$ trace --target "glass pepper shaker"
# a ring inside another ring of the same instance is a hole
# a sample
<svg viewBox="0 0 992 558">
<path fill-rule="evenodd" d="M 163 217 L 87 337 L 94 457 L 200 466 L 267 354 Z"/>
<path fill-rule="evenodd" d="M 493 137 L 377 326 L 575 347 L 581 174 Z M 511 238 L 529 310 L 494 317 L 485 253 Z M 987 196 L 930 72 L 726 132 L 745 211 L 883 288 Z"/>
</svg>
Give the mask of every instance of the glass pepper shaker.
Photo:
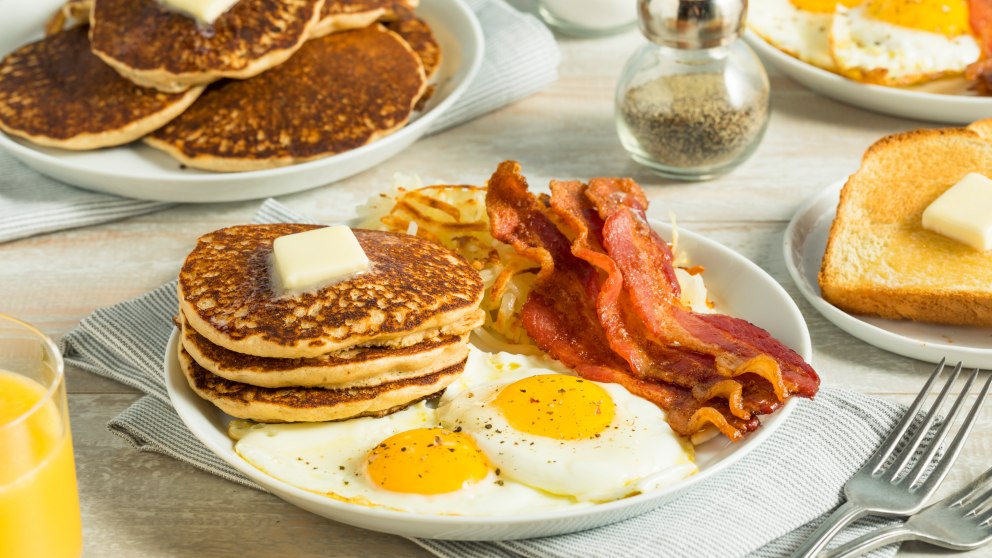
<svg viewBox="0 0 992 558">
<path fill-rule="evenodd" d="M 705 180 L 730 171 L 753 153 L 764 134 L 769 114 L 769 84 L 766 72 L 753 51 L 740 39 L 746 12 L 746 0 L 639 0 L 639 28 L 650 42 L 639 49 L 626 64 L 617 87 L 615 120 L 621 143 L 634 159 L 663 176 L 685 180 Z"/>
</svg>

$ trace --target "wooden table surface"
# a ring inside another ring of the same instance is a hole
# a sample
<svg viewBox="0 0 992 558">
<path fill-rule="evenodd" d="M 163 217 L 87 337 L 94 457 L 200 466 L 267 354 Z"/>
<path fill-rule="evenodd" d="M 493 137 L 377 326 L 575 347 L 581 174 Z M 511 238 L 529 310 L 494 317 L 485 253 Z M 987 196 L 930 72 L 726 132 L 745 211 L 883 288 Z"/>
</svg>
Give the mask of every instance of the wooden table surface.
<svg viewBox="0 0 992 558">
<path fill-rule="evenodd" d="M 800 295 L 786 272 L 782 252 L 783 230 L 801 202 L 855 169 L 865 148 L 885 134 L 926 125 L 874 114 L 818 96 L 782 75 L 772 72 L 771 121 L 762 145 L 751 159 L 728 176 L 705 183 L 670 183 L 631 162 L 617 140 L 613 122 L 613 89 L 625 60 L 643 40 L 635 31 L 601 40 L 559 39 L 563 56 L 560 80 L 546 91 L 455 129 L 421 141 L 381 166 L 334 185 L 280 198 L 287 205 L 327 221 L 343 219 L 372 194 L 386 189 L 394 172 L 417 173 L 427 182 L 482 184 L 502 159 L 517 159 L 533 185 L 546 185 L 549 178 L 586 178 L 594 176 L 631 176 L 646 187 L 651 199 L 651 215 L 664 220 L 673 211 L 681 224 L 731 247 L 769 271 L 797 301 L 808 323 L 814 346 L 814 363 L 826 385 L 841 386 L 892 400 L 909 402 L 933 366 L 884 352 L 842 332 L 819 315 Z M 86 557 L 191 556 L 248 558 L 266 556 L 411 556 L 427 554 L 408 540 L 340 525 L 303 511 L 269 495 L 237 486 L 162 455 L 136 452 L 106 429 L 106 423 L 140 396 L 128 386 L 71 368 L 67 380 L 82 507 Z M 199 235 L 224 226 L 248 222 L 260 203 L 252 202 L 184 206 L 124 221 L 41 236 L 0 245 L 0 308 L 57 337 L 70 330 L 91 311 L 143 293 L 171 279 Z M 992 460 L 992 409 L 989 405 L 947 482 L 944 493 L 980 473 Z M 900 556 L 923 556 L 941 553 L 923 545 L 905 544 Z M 967 556 L 992 555 L 991 548 Z"/>
</svg>

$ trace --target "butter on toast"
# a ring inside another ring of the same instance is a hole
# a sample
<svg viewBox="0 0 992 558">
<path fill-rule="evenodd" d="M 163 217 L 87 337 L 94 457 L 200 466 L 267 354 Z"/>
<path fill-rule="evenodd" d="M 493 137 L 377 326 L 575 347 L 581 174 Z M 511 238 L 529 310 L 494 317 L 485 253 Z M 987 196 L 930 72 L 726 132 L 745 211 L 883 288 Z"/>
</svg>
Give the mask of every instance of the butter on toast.
<svg viewBox="0 0 992 558">
<path fill-rule="evenodd" d="M 919 130 L 885 137 L 867 149 L 858 171 L 851 176 L 844 187 L 819 274 L 819 284 L 825 299 L 845 311 L 888 318 L 951 324 L 992 326 L 992 251 L 981 251 L 922 228 L 922 213 L 929 204 L 968 173 L 975 172 L 992 177 L 992 141 L 982 136 L 992 131 L 992 121 L 980 121 L 971 129 Z"/>
</svg>

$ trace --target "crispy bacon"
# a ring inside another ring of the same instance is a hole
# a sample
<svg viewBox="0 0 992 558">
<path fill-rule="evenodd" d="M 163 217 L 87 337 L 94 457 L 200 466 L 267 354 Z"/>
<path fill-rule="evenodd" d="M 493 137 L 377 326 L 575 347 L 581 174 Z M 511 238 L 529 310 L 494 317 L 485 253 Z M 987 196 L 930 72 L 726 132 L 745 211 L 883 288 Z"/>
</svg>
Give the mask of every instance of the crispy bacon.
<svg viewBox="0 0 992 558">
<path fill-rule="evenodd" d="M 983 95 L 992 95 L 992 0 L 969 0 L 969 23 L 982 51 L 980 59 L 967 67 L 965 74 L 967 78 L 974 81 L 976 90 Z"/>
<path fill-rule="evenodd" d="M 612 350 L 597 315 L 595 300 L 600 287 L 595 268 L 572 254 L 569 241 L 543 211 L 543 207 L 528 191 L 526 182 L 519 173 L 519 165 L 509 161 L 501 164 L 489 182 L 486 203 L 494 237 L 512 246 L 520 253 L 539 261 L 541 268 L 531 293 L 522 310 L 525 329 L 541 349 L 587 378 L 618 382 L 655 403 L 667 411 L 669 423 L 678 434 L 689 436 L 711 423 L 729 438 L 736 440 L 757 426 L 757 420 L 734 417 L 726 404 L 720 401 L 699 402 L 690 390 L 655 379 L 648 380 L 634 377 L 626 362 Z"/>
<path fill-rule="evenodd" d="M 737 417 L 748 419 L 761 409 L 744 407 L 743 384 L 718 375 L 714 357 L 660 344 L 651 339 L 633 310 L 628 294 L 623 290 L 624 279 L 617 265 L 606 253 L 600 236 L 604 222 L 585 194 L 587 186 L 579 182 L 551 181 L 551 207 L 576 235 L 571 248 L 574 255 L 588 262 L 606 274 L 596 296 L 596 310 L 611 348 L 626 361 L 639 378 L 662 380 L 691 390 L 697 401 L 705 401 L 715 398 L 725 399 L 731 412 Z M 751 398 L 750 403 L 760 402 L 763 409 L 766 398 L 759 399 Z"/>
<path fill-rule="evenodd" d="M 650 227 L 640 209 L 622 206 L 604 222 L 604 244 L 607 252 L 620 268 L 634 307 L 647 329 L 658 342 L 713 356 L 716 360 L 716 369 L 724 377 L 733 377 L 747 373 L 759 375 L 772 384 L 779 402 L 794 393 L 811 398 L 818 388 L 819 380 L 814 370 L 793 351 L 776 340 L 765 331 L 741 319 L 718 315 L 697 314 L 683 307 L 672 292 L 664 287 L 668 282 L 658 276 L 668 276 L 661 269 L 671 265 L 671 252 L 668 246 Z"/>
</svg>

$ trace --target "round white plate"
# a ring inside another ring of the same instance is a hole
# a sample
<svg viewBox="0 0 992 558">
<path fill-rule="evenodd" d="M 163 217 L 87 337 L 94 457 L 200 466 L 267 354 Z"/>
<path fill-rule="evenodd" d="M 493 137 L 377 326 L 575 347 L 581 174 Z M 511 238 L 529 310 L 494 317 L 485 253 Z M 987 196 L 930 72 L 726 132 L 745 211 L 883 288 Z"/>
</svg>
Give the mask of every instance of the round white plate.
<svg viewBox="0 0 992 558">
<path fill-rule="evenodd" d="M 822 298 L 817 277 L 844 181 L 833 184 L 803 204 L 793 217 L 785 232 L 784 251 L 787 269 L 802 294 L 822 315 L 841 329 L 866 342 L 890 352 L 929 362 L 939 362 L 942 357 L 952 364 L 962 360 L 964 367 L 992 368 L 992 328 L 944 325 L 852 315 L 834 306 Z"/>
<path fill-rule="evenodd" d="M 77 152 L 41 147 L 0 132 L 0 146 L 22 162 L 44 174 L 83 188 L 141 199 L 184 202 L 213 202 L 242 200 L 287 194 L 331 183 L 368 169 L 396 154 L 421 137 L 438 117 L 453 105 L 467 88 L 481 66 L 484 50 L 483 34 L 474 13 L 460 0 L 422 0 L 416 14 L 430 24 L 443 50 L 442 63 L 435 80 L 437 88 L 424 111 L 417 113 L 408 125 L 396 132 L 362 147 L 340 154 L 300 164 L 265 170 L 234 173 L 219 173 L 181 168 L 179 163 L 165 153 L 138 142 L 114 148 Z M 0 52 L 5 53 L 40 37 L 44 22 L 65 0 L 39 0 L 30 2 L 12 1 L 4 3 L 4 17 L 0 19 Z"/>
<path fill-rule="evenodd" d="M 839 101 L 877 112 L 911 119 L 956 124 L 966 124 L 982 118 L 992 117 L 992 97 L 976 96 L 968 91 L 968 82 L 963 79 L 940 80 L 931 84 L 904 88 L 896 88 L 860 83 L 806 63 L 777 49 L 749 30 L 745 34 L 745 39 L 764 59 L 788 76 L 816 92 Z"/>
<path fill-rule="evenodd" d="M 738 444 L 719 437 L 698 446 L 696 454 L 699 473 L 665 489 L 595 506 L 540 513 L 521 513 L 510 516 L 469 517 L 428 515 L 371 508 L 338 501 L 296 488 L 265 474 L 239 457 L 226 433 L 227 423 L 233 419 L 196 395 L 189 386 L 176 357 L 178 334 L 174 332 L 164 356 L 166 383 L 173 406 L 194 435 L 219 457 L 284 500 L 319 515 L 341 522 L 377 531 L 412 537 L 464 540 L 504 540 L 556 535 L 598 527 L 641 514 L 661 505 L 682 491 L 710 477 L 735 462 L 764 441 L 785 421 L 796 404 L 792 399 L 779 411 L 763 418 L 763 426 Z M 809 362 L 812 352 L 808 329 L 795 303 L 778 283 L 756 265 L 729 248 L 680 228 L 680 247 L 690 254 L 693 264 L 703 265 L 710 297 L 723 312 L 746 319 L 766 329 Z M 672 232 L 668 225 L 652 223 L 664 237 Z"/>
</svg>

